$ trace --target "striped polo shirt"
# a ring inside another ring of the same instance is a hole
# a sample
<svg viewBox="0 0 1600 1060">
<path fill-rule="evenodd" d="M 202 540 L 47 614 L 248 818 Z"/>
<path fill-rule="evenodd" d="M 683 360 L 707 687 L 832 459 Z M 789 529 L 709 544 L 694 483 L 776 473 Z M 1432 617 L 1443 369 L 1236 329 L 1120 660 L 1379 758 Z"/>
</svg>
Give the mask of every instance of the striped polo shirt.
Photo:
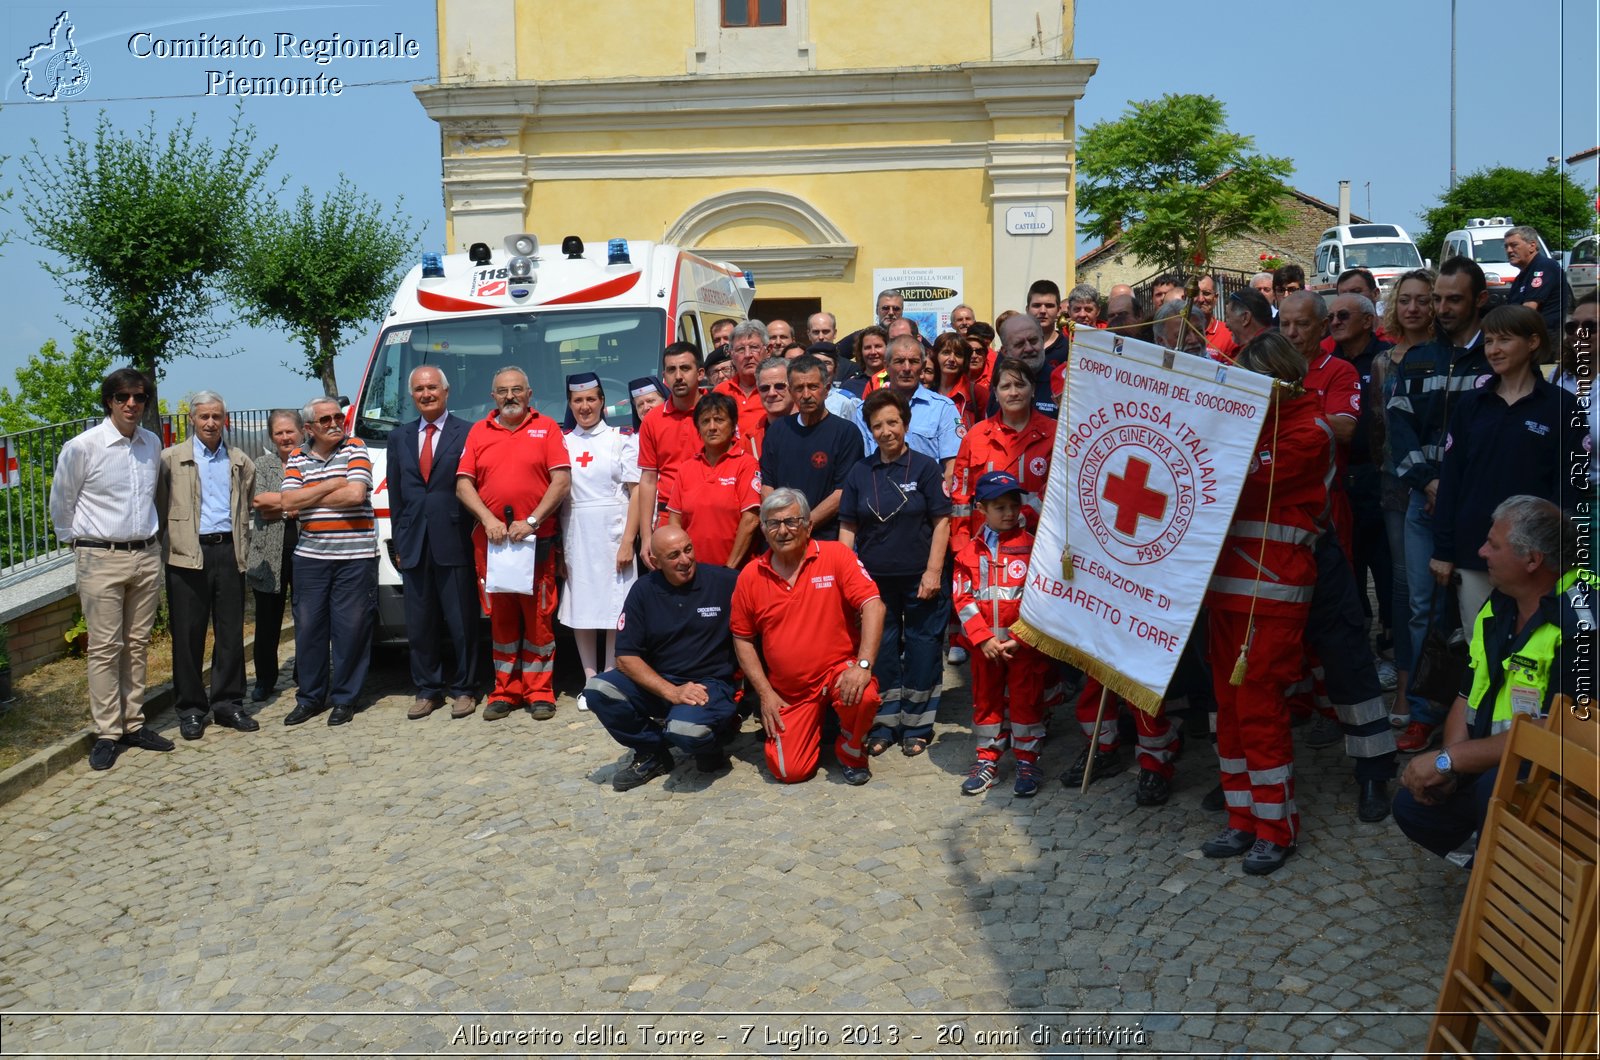
<svg viewBox="0 0 1600 1060">
<path fill-rule="evenodd" d="M 281 491 L 287 492 L 335 478 L 364 483 L 368 497 L 358 505 L 337 508 L 318 506 L 303 510 L 298 516 L 299 536 L 294 556 L 319 559 L 370 559 L 378 556 L 374 511 L 370 500 L 373 483 L 372 466 L 367 448 L 361 440 L 353 437 L 344 440 L 326 460 L 320 459 L 309 445 L 296 449 L 286 463 Z"/>
</svg>

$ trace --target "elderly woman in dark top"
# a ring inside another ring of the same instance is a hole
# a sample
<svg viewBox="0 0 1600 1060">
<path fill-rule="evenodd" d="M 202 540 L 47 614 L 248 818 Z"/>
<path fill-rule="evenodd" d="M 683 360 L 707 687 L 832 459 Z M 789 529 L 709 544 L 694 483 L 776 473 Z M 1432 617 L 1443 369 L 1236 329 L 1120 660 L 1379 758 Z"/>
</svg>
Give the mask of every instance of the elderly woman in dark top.
<svg viewBox="0 0 1600 1060">
<path fill-rule="evenodd" d="M 931 739 L 941 694 L 943 637 L 951 606 L 945 573 L 952 506 L 944 488 L 940 464 L 907 446 L 905 437 L 911 414 L 907 399 L 887 387 L 873 391 L 862 404 L 862 417 L 880 448 L 851 468 L 844 482 L 839 510 L 840 541 L 855 548 L 861 563 L 878 587 L 887 611 L 875 669 L 883 701 L 867 741 L 867 752 L 876 757 L 897 741 L 906 757 L 922 754 Z"/>
<path fill-rule="evenodd" d="M 251 694 L 252 702 L 262 702 L 274 691 L 279 671 L 278 656 L 284 610 L 291 583 L 292 556 L 297 540 L 297 525 L 293 519 L 264 521 L 258 511 L 254 517 L 247 562 L 247 579 L 254 592 L 256 628 L 254 646 L 255 681 Z M 257 494 L 280 490 L 288 457 L 304 442 L 304 425 L 300 412 L 293 410 L 276 410 L 268 417 L 269 447 L 255 459 L 255 490 Z"/>
</svg>

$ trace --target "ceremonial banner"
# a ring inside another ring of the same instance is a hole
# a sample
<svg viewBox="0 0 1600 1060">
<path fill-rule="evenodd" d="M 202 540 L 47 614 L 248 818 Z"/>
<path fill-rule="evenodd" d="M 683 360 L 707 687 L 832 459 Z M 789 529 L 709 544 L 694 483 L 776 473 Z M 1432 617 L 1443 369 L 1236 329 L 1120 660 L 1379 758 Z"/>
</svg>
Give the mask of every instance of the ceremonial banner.
<svg viewBox="0 0 1600 1060">
<path fill-rule="evenodd" d="M 1051 464 L 1016 635 L 1053 656 L 1071 661 L 1147 712 L 1157 710 L 1192 629 L 1270 407 L 1270 378 L 1104 331 L 1075 330 Z"/>
</svg>

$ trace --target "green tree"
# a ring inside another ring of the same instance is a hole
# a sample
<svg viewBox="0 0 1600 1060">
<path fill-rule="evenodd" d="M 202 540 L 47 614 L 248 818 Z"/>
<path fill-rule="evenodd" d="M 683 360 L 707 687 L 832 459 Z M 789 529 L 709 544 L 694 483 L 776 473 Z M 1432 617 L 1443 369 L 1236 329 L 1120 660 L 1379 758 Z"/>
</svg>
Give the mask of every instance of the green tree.
<svg viewBox="0 0 1600 1060">
<path fill-rule="evenodd" d="M 327 396 L 339 395 L 334 364 L 335 354 L 352 329 L 379 319 L 402 275 L 400 265 L 415 245 L 408 218 L 399 212 L 399 203 L 386 210 L 341 177 L 338 184 L 319 205 L 304 188 L 291 209 L 261 218 L 244 237 L 239 261 L 229 274 L 226 285 L 252 324 L 276 324 L 298 339 L 305 353 L 304 375 L 321 381 Z"/>
<path fill-rule="evenodd" d="M 1592 195 L 1562 171 L 1552 166 L 1539 171 L 1497 166 L 1473 172 L 1457 181 L 1456 187 L 1441 194 L 1439 205 L 1422 214 L 1426 227 L 1416 240 L 1423 255 L 1439 262 L 1445 235 L 1460 228 L 1472 217 L 1510 216 L 1516 223 L 1534 226 L 1552 249 L 1567 249 L 1571 243 L 1594 229 L 1595 213 Z"/>
<path fill-rule="evenodd" d="M 212 312 L 218 306 L 217 279 L 236 259 L 240 230 L 264 200 L 263 178 L 276 149 L 255 153 L 255 134 L 236 113 L 226 141 L 219 147 L 196 133 L 194 117 L 163 135 L 157 130 L 154 114 L 145 129 L 129 135 L 115 129 L 103 111 L 91 141 L 77 139 L 66 119 L 59 153 L 48 153 L 38 140 L 32 141 L 31 181 L 23 185 L 21 211 L 36 244 L 58 255 L 66 264 L 45 263 L 70 302 L 82 307 L 97 324 L 97 337 L 123 358 L 158 378 L 163 364 L 176 356 L 208 354 L 230 325 Z"/>
<path fill-rule="evenodd" d="M 1276 232 L 1288 226 L 1288 216 L 1280 200 L 1293 166 L 1288 159 L 1256 154 L 1252 138 L 1226 130 L 1224 105 L 1211 96 L 1169 93 L 1160 99 L 1134 102 L 1120 118 L 1097 123 L 1084 129 L 1078 149 L 1077 206 L 1086 219 L 1085 230 L 1103 241 L 1120 236 L 1120 245 L 1144 263 L 1157 268 L 1185 268 L 1207 261 L 1219 243 L 1240 234 Z"/>
<path fill-rule="evenodd" d="M 80 333 L 74 336 L 72 352 L 63 354 L 53 339 L 49 340 L 15 372 L 16 395 L 7 387 L 0 387 L 0 431 L 13 433 L 51 424 L 100 415 L 100 385 L 113 360 L 109 352 L 96 348 L 88 334 Z"/>
</svg>

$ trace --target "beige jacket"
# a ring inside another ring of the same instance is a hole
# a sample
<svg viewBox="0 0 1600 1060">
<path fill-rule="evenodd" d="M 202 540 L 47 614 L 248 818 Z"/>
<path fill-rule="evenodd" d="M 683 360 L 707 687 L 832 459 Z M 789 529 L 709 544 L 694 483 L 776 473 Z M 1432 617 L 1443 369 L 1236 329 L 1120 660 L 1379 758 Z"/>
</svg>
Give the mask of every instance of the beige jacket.
<svg viewBox="0 0 1600 1060">
<path fill-rule="evenodd" d="M 201 569 L 203 565 L 198 529 L 200 516 L 200 480 L 194 454 L 195 441 L 191 438 L 162 451 L 156 495 L 157 510 L 160 518 L 164 558 L 167 564 L 182 569 Z M 242 450 L 229 446 L 227 451 L 230 465 L 230 513 L 233 529 L 233 545 L 239 572 L 246 571 L 249 545 L 255 470 L 252 462 Z"/>
</svg>

